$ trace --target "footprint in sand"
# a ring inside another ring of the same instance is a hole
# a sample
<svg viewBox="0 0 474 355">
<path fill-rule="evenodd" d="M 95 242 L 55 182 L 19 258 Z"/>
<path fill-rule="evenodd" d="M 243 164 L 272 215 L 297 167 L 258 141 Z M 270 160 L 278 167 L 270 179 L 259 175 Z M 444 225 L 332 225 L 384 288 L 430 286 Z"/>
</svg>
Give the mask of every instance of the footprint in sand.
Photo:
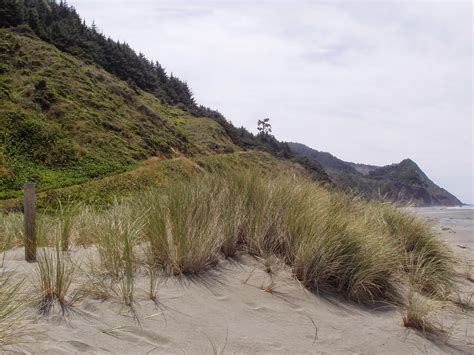
<svg viewBox="0 0 474 355">
<path fill-rule="evenodd" d="M 68 341 L 65 342 L 63 342 L 73 348 L 73 350 L 81 353 L 88 352 L 97 352 L 99 349 L 82 342 L 73 340 Z"/>
<path fill-rule="evenodd" d="M 113 330 L 109 332 L 106 332 L 107 334 L 118 338 L 121 340 L 127 341 L 136 344 L 144 344 L 153 346 L 159 348 L 168 346 L 172 343 L 170 339 L 154 332 L 136 328 L 124 328 L 119 330 Z"/>
<path fill-rule="evenodd" d="M 217 295 L 216 294 L 215 299 L 222 301 L 230 300 L 229 299 L 229 297 L 224 295 Z"/>
<path fill-rule="evenodd" d="M 253 302 L 245 302 L 246 305 L 252 310 L 266 312 L 270 312 L 273 311 L 269 308 L 264 306 L 260 306 L 256 304 Z"/>
</svg>

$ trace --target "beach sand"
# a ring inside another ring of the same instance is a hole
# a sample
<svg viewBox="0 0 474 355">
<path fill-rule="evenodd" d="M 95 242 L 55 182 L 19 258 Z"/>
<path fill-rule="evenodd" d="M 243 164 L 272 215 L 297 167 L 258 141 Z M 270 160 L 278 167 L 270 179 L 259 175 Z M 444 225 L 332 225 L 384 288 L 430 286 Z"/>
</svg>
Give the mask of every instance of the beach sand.
<svg viewBox="0 0 474 355">
<path fill-rule="evenodd" d="M 37 315 L 34 309 L 30 309 L 32 323 L 19 343 L 8 347 L 12 352 L 56 354 L 87 353 L 146 354 L 177 353 L 201 354 L 224 353 L 351 354 L 469 353 L 474 353 L 474 327 L 472 310 L 464 312 L 454 306 L 444 311 L 440 320 L 449 332 L 430 340 L 420 333 L 402 326 L 402 310 L 383 304 L 365 307 L 347 301 L 339 297 L 309 292 L 292 278 L 286 266 L 275 264 L 271 276 L 266 272 L 262 262 L 246 255 L 235 260 L 222 260 L 216 268 L 200 276 L 164 279 L 158 290 L 158 305 L 147 298 L 147 276 L 143 274 L 137 277 L 136 295 L 138 322 L 121 304 L 119 298 L 103 301 L 86 298 L 77 302 L 65 318 L 54 313 L 48 317 Z M 429 219 L 454 251 L 467 260 L 473 261 L 473 233 L 474 211 L 440 209 L 432 208 L 413 211 Z M 34 265 L 23 263 L 23 249 L 19 248 L 6 253 L 5 269 L 15 269 L 18 274 L 31 275 Z M 94 249 L 73 251 L 73 257 L 81 261 Z M 473 284 L 459 278 L 464 293 L 472 292 Z M 273 281 L 274 288 L 272 293 L 264 291 Z"/>
</svg>

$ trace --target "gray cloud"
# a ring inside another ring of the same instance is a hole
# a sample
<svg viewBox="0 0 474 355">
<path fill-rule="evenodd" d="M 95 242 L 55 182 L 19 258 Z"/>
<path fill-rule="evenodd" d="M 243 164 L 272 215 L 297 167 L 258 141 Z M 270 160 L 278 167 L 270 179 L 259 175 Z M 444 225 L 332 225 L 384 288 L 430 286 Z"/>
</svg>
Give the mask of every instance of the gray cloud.
<svg viewBox="0 0 474 355">
<path fill-rule="evenodd" d="M 275 135 L 280 139 L 302 142 L 317 149 L 329 151 L 345 160 L 383 165 L 410 157 L 419 163 L 432 179 L 467 202 L 474 202 L 473 184 L 472 65 L 472 6 L 470 2 L 380 2 L 242 1 L 107 1 L 75 0 L 70 2 L 89 23 L 93 20 L 105 34 L 126 42 L 152 59 L 157 59 L 171 72 L 188 81 L 199 103 L 218 109 L 236 124 L 254 130 L 257 120 L 268 115 L 272 120 Z"/>
</svg>

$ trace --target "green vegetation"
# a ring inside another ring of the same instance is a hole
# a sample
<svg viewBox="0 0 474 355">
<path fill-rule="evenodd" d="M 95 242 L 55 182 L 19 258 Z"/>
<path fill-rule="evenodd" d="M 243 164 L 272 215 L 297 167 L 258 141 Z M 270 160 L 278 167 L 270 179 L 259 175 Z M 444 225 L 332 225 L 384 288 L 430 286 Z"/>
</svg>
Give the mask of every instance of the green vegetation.
<svg viewBox="0 0 474 355">
<path fill-rule="evenodd" d="M 307 159 L 311 162 L 319 163 L 328 174 L 334 183 L 347 191 L 354 191 L 368 199 L 388 200 L 403 205 L 429 206 L 435 205 L 458 206 L 462 204 L 457 198 L 431 181 L 415 162 L 407 158 L 399 163 L 381 167 L 347 162 L 339 159 L 329 153 L 315 150 L 298 143 L 287 143 L 294 154 Z"/>
<path fill-rule="evenodd" d="M 22 295 L 24 281 L 13 281 L 12 278 L 13 274 L 2 272 L 0 275 L 0 347 L 7 344 L 12 344 L 17 340 L 19 332 L 24 324 L 22 320 L 26 303 Z"/>
<path fill-rule="evenodd" d="M 289 158 L 293 156 L 285 143 L 278 142 L 274 137 L 254 135 L 242 127 L 236 128 L 218 112 L 197 104 L 187 83 L 172 75 L 168 75 L 163 67 L 156 61 L 151 61 L 142 54 L 138 54 L 125 43 L 116 42 L 99 32 L 94 24 L 91 28 L 86 26 L 74 8 L 63 1 L 23 0 L 0 0 L 1 16 L 0 27 L 16 27 L 16 32 L 24 33 L 32 32 L 45 41 L 87 63 L 93 63 L 104 70 L 127 83 L 130 88 L 137 93 L 141 89 L 159 99 L 162 103 L 176 106 L 181 110 L 197 117 L 207 117 L 215 121 L 224 128 L 227 135 L 231 138 L 233 143 L 245 149 L 261 149 L 276 155 Z M 37 102 L 46 108 L 54 97 L 47 92 L 39 93 Z M 5 71 L 8 65 L 3 67 Z"/>
<path fill-rule="evenodd" d="M 64 1 L 24 0 L 0 0 L 1 16 L 0 27 L 19 26 L 28 26 L 38 37 L 64 51 L 87 62 L 93 62 L 115 76 L 135 87 L 154 94 L 164 102 L 175 105 L 180 104 L 183 108 L 198 113 L 207 109 L 197 106 L 190 90 L 186 83 L 173 76 L 169 76 L 158 62 L 152 62 L 145 58 L 142 54 L 138 54 L 126 44 L 113 41 L 98 31 L 95 25 L 90 28 L 86 26 L 75 10 Z M 24 31 L 26 27 L 19 27 Z"/>
<path fill-rule="evenodd" d="M 279 144 L 271 135 L 260 135 L 247 140 L 243 130 L 236 135 L 233 126 L 223 121 L 219 124 L 212 119 L 193 116 L 177 107 L 164 104 L 152 95 L 133 88 L 94 65 L 88 65 L 44 42 L 26 30 L 19 33 L 14 29 L 0 29 L 0 56 L 5 64 L 5 70 L 0 73 L 0 87 L 2 91 L 0 110 L 0 199 L 13 198 L 20 195 L 23 182 L 36 181 L 41 191 L 50 191 L 52 200 L 58 188 L 80 184 L 139 167 L 139 163 L 152 156 L 160 159 L 185 156 L 189 157 L 220 153 L 227 154 L 240 151 L 233 140 L 247 148 L 260 148 L 274 153 L 280 151 Z M 330 181 L 319 165 L 301 159 L 297 162 L 311 172 L 316 180 Z M 166 173 L 180 169 L 181 164 L 174 162 L 162 163 Z M 137 184 L 130 181 L 120 187 L 125 192 Z M 146 187 L 151 182 L 142 180 L 135 182 Z"/>
<path fill-rule="evenodd" d="M 193 176 L 204 172 L 217 173 L 229 173 L 252 169 L 265 176 L 271 176 L 285 171 L 297 173 L 302 173 L 306 170 L 298 164 L 285 160 L 277 159 L 267 153 L 255 151 L 220 154 L 198 156 L 194 158 L 181 157 L 161 160 L 156 158 L 152 158 L 142 163 L 136 169 L 104 178 L 91 180 L 82 184 L 39 193 L 37 203 L 43 209 L 60 209 L 58 202 L 61 201 L 66 209 L 68 204 L 73 206 L 79 203 L 84 203 L 95 206 L 105 206 L 111 204 L 115 198 L 126 197 L 153 187 L 165 187 L 180 179 L 188 179 Z M 11 199 L 0 201 L 0 208 L 7 210 L 21 210 L 21 199 Z"/>
<path fill-rule="evenodd" d="M 421 300 L 445 299 L 454 288 L 451 254 L 425 223 L 389 204 L 368 201 L 336 189 L 320 164 L 333 164 L 327 169 L 340 186 L 363 192 L 367 198 L 382 193 L 392 199 L 398 177 L 416 189 L 421 175 L 411 162 L 404 162 L 402 169 L 362 167 L 370 172 L 364 174 L 348 163 L 331 159 L 319 161 L 308 156 L 295 157 L 287 145 L 273 138 L 268 118 L 258 122 L 260 134 L 254 135 L 243 128 L 236 128 L 219 113 L 197 105 L 187 84 L 166 73 L 159 63 L 152 63 L 126 45 L 107 39 L 94 28 L 85 26 L 73 8 L 62 2 L 34 0 L 0 0 L 0 196 L 2 213 L 0 221 L 0 250 L 4 251 L 23 244 L 23 223 L 20 198 L 23 182 L 34 181 L 39 185 L 37 233 L 40 248 L 34 283 L 38 297 L 34 301 L 40 312 L 47 315 L 58 304 L 63 315 L 79 296 L 88 295 L 103 300 L 116 297 L 134 313 L 136 274 L 145 271 L 149 279 L 149 299 L 158 303 L 158 284 L 161 277 L 202 273 L 217 264 L 221 258 L 249 254 L 263 261 L 265 269 L 270 275 L 274 263 L 286 264 L 302 285 L 313 291 L 324 289 L 361 303 L 384 299 L 397 304 L 406 288 L 413 290 L 406 304 L 405 325 L 425 330 L 431 328 L 424 315 L 430 311 Z M 0 345 L 12 339 L 21 307 L 21 287 L 5 274 L 0 274 Z M 78 265 L 68 254 L 82 247 L 90 247 L 92 257 L 87 265 Z M 276 286 L 272 278 L 263 289 L 272 294 Z M 73 279 L 77 276 L 83 284 L 76 290 Z"/>
<path fill-rule="evenodd" d="M 403 318 L 403 322 L 404 326 L 418 330 L 424 333 L 438 333 L 442 332 L 442 328 L 438 322 L 434 318 L 434 314 L 441 308 L 441 304 L 434 300 L 430 299 L 412 291 L 409 295 L 408 300 Z"/>
<path fill-rule="evenodd" d="M 66 216 L 68 221 L 73 221 L 64 239 L 64 210 L 53 210 L 38 217 L 40 245 L 49 246 L 40 250 L 36 282 L 40 312 L 47 314 L 58 304 L 62 314 L 82 295 L 104 300 L 113 298 L 121 302 L 138 321 L 138 316 L 134 305 L 136 276 L 145 273 L 149 279 L 148 298 L 158 304 L 158 283 L 160 278 L 172 275 L 204 273 L 218 263 L 221 258 L 249 254 L 263 261 L 264 268 L 271 276 L 273 263 L 285 263 L 302 285 L 315 292 L 323 290 L 339 294 L 355 302 L 364 303 L 382 300 L 406 306 L 405 325 L 431 332 L 431 306 L 445 300 L 453 290 L 453 261 L 449 251 L 424 222 L 390 204 L 367 202 L 355 196 L 323 187 L 311 180 L 302 168 L 299 174 L 295 169 L 282 170 L 278 175 L 263 174 L 255 169 L 244 172 L 216 169 L 210 173 L 200 171 L 162 187 L 136 192 L 102 207 L 82 205 L 69 209 L 75 214 Z M 21 244 L 15 224 L 22 219 L 18 214 L 10 214 L 0 222 L 2 245 Z M 83 257 L 79 265 L 72 260 L 61 244 L 65 239 L 71 251 L 87 246 L 92 254 Z M 273 292 L 276 285 L 270 276 L 270 283 L 261 287 L 267 292 Z M 71 287 L 72 277 L 84 280 L 80 286 Z M 414 294 L 405 300 L 403 296 L 407 288 Z M 239 160 L 246 153 L 234 156 Z M 17 291 L 9 300 L 19 296 Z M 12 321 L 7 313 L 5 321 Z M 211 156 L 218 160 L 224 157 Z"/>
<path fill-rule="evenodd" d="M 102 212 L 78 211 L 70 245 L 97 244 L 100 260 L 99 269 L 106 273 L 112 282 L 122 282 L 121 289 L 125 299 L 132 304 L 133 274 L 142 265 L 152 266 L 167 274 L 198 273 L 206 270 L 217 262 L 221 254 L 228 257 L 244 252 L 263 259 L 276 258 L 292 267 L 295 277 L 311 290 L 327 289 L 341 294 L 360 303 L 382 298 L 394 301 L 399 298 L 401 283 L 405 283 L 418 293 L 444 299 L 453 289 L 453 275 L 451 255 L 442 243 L 421 220 L 390 205 L 374 202 L 368 203 L 356 197 L 319 186 L 303 175 L 296 175 L 290 169 L 287 174 L 272 177 L 251 173 L 223 173 L 203 174 L 176 182 L 165 188 L 138 193 L 121 202 L 116 202 Z M 87 216 L 87 222 L 81 224 L 79 215 Z M 62 218 L 60 214 L 55 223 L 60 227 Z M 145 249 L 146 253 L 138 252 L 137 248 Z"/>
<path fill-rule="evenodd" d="M 233 151 L 235 147 L 220 126 L 210 119 L 194 117 L 175 107 L 165 105 L 151 95 L 131 89 L 128 85 L 93 65 L 86 65 L 80 61 L 39 40 L 29 33 L 19 34 L 11 30 L 0 29 L 0 56 L 6 68 L 0 75 L 0 86 L 2 93 L 0 111 L 0 199 L 18 195 L 23 183 L 28 180 L 37 182 L 43 191 L 84 182 L 94 178 L 109 175 L 136 167 L 138 162 L 151 156 L 169 157 L 179 152 L 190 154 L 213 152 Z"/>
<path fill-rule="evenodd" d="M 69 307 L 73 304 L 74 300 L 72 295 L 69 299 L 70 293 L 70 289 L 76 268 L 74 264 L 66 253 L 62 252 L 62 247 L 59 240 L 55 240 L 53 249 L 44 249 L 40 251 L 38 258 L 36 270 L 36 280 L 35 284 L 39 300 L 39 310 L 41 314 L 48 315 L 56 304 L 58 304 L 63 315 L 67 312 Z"/>
</svg>

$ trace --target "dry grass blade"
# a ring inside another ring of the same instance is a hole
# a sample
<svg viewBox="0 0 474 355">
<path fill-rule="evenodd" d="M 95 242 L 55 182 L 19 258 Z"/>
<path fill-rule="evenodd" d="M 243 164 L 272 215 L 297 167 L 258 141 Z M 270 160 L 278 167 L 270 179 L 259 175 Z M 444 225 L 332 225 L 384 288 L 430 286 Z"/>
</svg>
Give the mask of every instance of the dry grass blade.
<svg viewBox="0 0 474 355">
<path fill-rule="evenodd" d="M 21 331 L 25 324 L 23 321 L 23 317 L 26 303 L 22 295 L 23 289 L 23 281 L 19 281 L 15 282 L 11 280 L 12 274 L 2 273 L 0 276 L 0 347 L 9 344 L 16 342 L 21 333 Z"/>
<path fill-rule="evenodd" d="M 197 273 L 206 269 L 217 261 L 218 254 L 222 244 L 222 230 L 219 218 L 219 205 L 220 197 L 216 187 L 216 182 L 209 178 L 199 178 L 189 182 L 180 182 L 174 185 L 166 191 L 164 196 L 158 192 L 150 192 L 146 197 L 149 210 L 145 233 L 155 265 L 161 265 L 168 274 L 176 274 Z"/>
<path fill-rule="evenodd" d="M 76 270 L 76 266 L 67 254 L 61 251 L 60 243 L 58 241 L 53 249 L 45 248 L 39 252 L 38 261 L 36 267 L 36 271 L 35 286 L 39 295 L 39 310 L 41 314 L 48 315 L 56 304 L 59 306 L 62 315 L 66 314 L 69 308 L 74 301 L 74 297 L 70 293 L 71 284 Z"/>
<path fill-rule="evenodd" d="M 424 333 L 441 333 L 443 330 L 433 318 L 436 311 L 440 310 L 441 307 L 439 303 L 416 292 L 411 292 L 408 299 L 408 303 L 406 306 L 406 310 L 403 316 L 403 323 L 405 327 L 407 327 L 422 331 Z"/>
</svg>

